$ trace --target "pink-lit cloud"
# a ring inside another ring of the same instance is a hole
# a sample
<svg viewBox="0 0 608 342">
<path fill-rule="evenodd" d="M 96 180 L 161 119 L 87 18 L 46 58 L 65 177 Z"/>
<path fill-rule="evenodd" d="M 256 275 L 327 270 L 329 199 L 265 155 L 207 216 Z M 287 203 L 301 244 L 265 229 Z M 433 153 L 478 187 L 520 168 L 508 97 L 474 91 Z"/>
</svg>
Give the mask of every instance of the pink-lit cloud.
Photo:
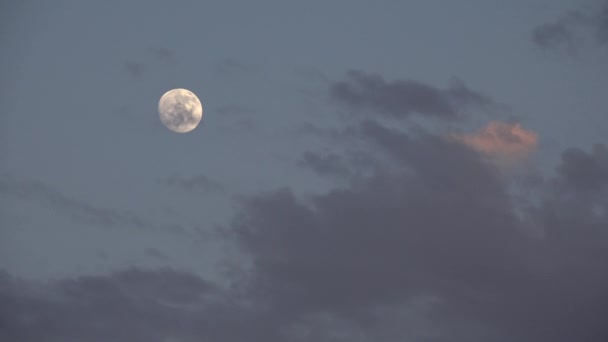
<svg viewBox="0 0 608 342">
<path fill-rule="evenodd" d="M 451 134 L 450 138 L 460 142 L 479 152 L 491 157 L 497 158 L 498 161 L 509 163 L 519 161 L 530 155 L 535 149 L 538 143 L 538 136 L 535 132 L 522 128 L 519 123 L 512 124 L 508 123 L 493 121 L 476 132 L 467 134 Z"/>
</svg>

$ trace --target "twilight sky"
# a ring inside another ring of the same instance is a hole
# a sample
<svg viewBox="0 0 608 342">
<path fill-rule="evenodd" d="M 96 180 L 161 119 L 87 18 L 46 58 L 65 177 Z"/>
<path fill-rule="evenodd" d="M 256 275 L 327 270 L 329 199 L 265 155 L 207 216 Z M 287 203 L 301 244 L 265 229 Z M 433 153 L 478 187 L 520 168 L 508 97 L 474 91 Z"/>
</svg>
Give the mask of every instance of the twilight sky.
<svg viewBox="0 0 608 342">
<path fill-rule="evenodd" d="M 608 58 L 608 0 L 328 1 L 143 1 L 21 0 L 0 4 L 0 279 L 0 341 L 293 342 L 608 341 Z M 157 106 L 160 95 L 172 88 L 187 88 L 199 96 L 205 111 L 200 127 L 187 134 L 171 133 L 158 119 Z"/>
</svg>

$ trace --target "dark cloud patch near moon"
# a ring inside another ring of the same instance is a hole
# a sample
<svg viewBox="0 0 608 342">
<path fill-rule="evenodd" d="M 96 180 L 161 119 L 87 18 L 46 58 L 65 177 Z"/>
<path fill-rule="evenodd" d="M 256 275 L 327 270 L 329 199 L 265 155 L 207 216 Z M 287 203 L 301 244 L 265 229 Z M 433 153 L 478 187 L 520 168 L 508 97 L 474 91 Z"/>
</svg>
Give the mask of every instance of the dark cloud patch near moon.
<svg viewBox="0 0 608 342">
<path fill-rule="evenodd" d="M 133 79 L 140 80 L 152 69 L 161 66 L 169 66 L 177 64 L 176 52 L 168 48 L 160 47 L 148 47 L 144 52 L 140 58 L 129 60 L 124 63 L 123 66 L 124 71 Z"/>
<path fill-rule="evenodd" d="M 151 47 L 147 49 L 146 50 L 146 51 L 150 56 L 163 63 L 168 64 L 175 64 L 177 60 L 175 51 L 171 49 L 162 47 Z"/>
<path fill-rule="evenodd" d="M 442 89 L 413 80 L 400 80 L 388 81 L 379 75 L 358 70 L 352 70 L 347 73 L 347 79 L 343 81 L 333 81 L 329 87 L 329 98 L 335 102 L 345 106 L 350 109 L 363 109 L 372 111 L 382 115 L 398 118 L 404 118 L 415 114 L 442 119 L 455 119 L 462 116 L 462 111 L 467 108 L 483 108 L 495 105 L 492 99 L 482 93 L 469 89 L 464 83 L 456 81 L 447 88 Z"/>
<path fill-rule="evenodd" d="M 579 29 L 582 26 L 586 26 L 589 19 L 585 14 L 577 11 L 570 11 L 563 14 L 553 22 L 544 24 L 537 27 L 532 31 L 532 38 L 535 44 L 544 49 L 556 49 L 562 47 L 570 49 L 575 48 L 575 29 Z"/>
<path fill-rule="evenodd" d="M 127 61 L 124 65 L 124 68 L 129 75 L 133 78 L 138 80 L 141 79 L 147 70 L 147 67 L 144 63 L 140 63 L 131 61 Z"/>
<path fill-rule="evenodd" d="M 608 1 L 602 0 L 600 7 L 595 12 L 591 12 L 578 10 L 572 10 L 565 12 L 553 21 L 538 26 L 534 28 L 531 34 L 532 41 L 539 47 L 544 49 L 557 51 L 558 50 L 575 51 L 584 45 L 584 41 L 590 41 L 600 45 L 605 45 L 608 41 Z"/>
</svg>

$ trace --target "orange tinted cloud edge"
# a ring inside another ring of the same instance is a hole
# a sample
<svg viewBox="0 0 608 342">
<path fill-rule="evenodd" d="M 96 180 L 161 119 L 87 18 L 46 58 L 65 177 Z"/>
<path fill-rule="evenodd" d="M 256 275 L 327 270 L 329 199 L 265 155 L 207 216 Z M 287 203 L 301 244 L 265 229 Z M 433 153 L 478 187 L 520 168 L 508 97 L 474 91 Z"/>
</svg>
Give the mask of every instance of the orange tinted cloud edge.
<svg viewBox="0 0 608 342">
<path fill-rule="evenodd" d="M 490 157 L 498 158 L 504 161 L 512 162 L 516 162 L 526 158 L 537 148 L 538 142 L 538 135 L 536 132 L 529 130 L 523 128 L 520 123 L 513 123 L 513 124 L 496 121 L 492 121 L 482 128 L 475 132 L 462 134 L 454 133 L 448 134 L 447 138 L 465 145 L 478 152 Z"/>
</svg>

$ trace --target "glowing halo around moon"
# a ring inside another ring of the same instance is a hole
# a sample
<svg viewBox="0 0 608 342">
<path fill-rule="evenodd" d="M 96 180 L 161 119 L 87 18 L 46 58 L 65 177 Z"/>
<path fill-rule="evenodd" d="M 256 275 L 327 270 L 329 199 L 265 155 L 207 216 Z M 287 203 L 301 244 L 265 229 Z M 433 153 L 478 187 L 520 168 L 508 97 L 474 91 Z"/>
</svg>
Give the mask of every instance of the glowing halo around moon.
<svg viewBox="0 0 608 342">
<path fill-rule="evenodd" d="M 158 110 L 160 119 L 164 126 L 175 132 L 182 133 L 186 133 L 195 129 L 201 121 L 203 114 L 203 108 L 201 102 L 195 94 L 187 89 L 178 88 L 170 90 L 163 94 L 158 103 Z"/>
</svg>

